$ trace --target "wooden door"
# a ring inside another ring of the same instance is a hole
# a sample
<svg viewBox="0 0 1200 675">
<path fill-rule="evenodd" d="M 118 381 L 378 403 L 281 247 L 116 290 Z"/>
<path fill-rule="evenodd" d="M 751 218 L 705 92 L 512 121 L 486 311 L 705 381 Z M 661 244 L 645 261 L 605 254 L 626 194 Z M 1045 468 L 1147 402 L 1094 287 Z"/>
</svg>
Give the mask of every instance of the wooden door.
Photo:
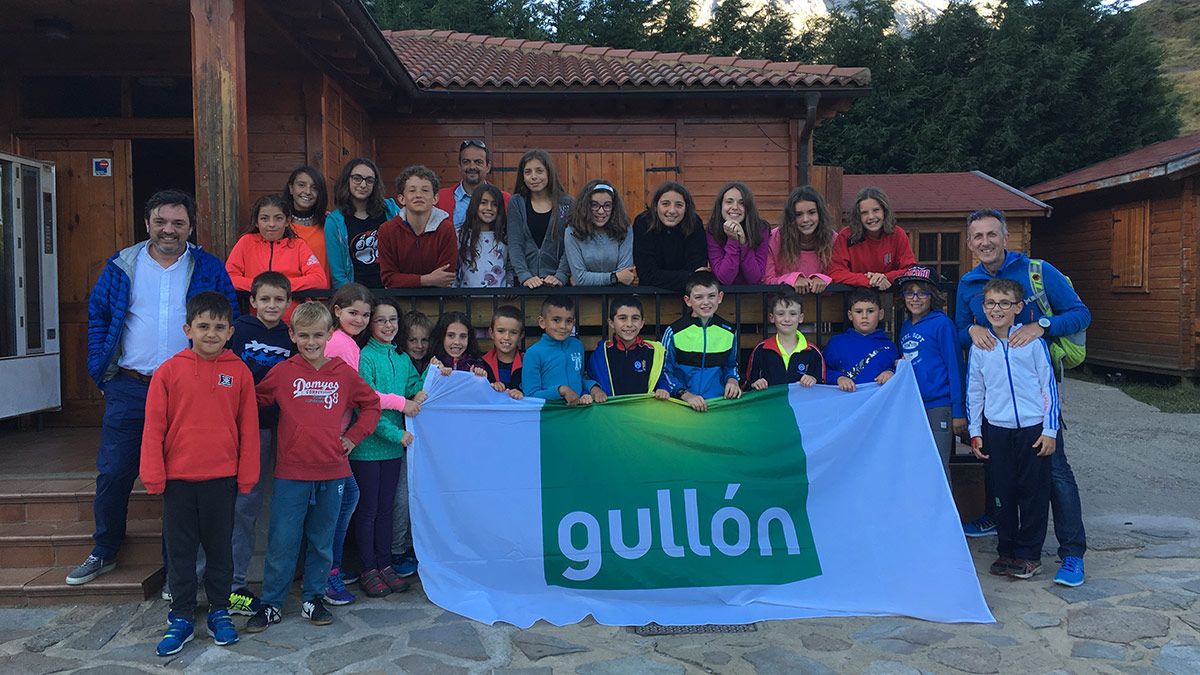
<svg viewBox="0 0 1200 675">
<path fill-rule="evenodd" d="M 49 424 L 60 426 L 90 426 L 99 425 L 103 410 L 103 399 L 87 372 L 87 303 L 90 292 L 109 257 L 118 250 L 134 243 L 137 224 L 131 220 L 131 165 L 129 140 L 37 139 L 21 141 L 22 154 L 54 162 L 57 168 L 58 266 L 63 411 L 46 417 Z M 93 159 L 105 158 L 110 161 L 111 176 L 93 176 Z"/>
<path fill-rule="evenodd" d="M 620 193 L 631 220 L 644 210 L 658 185 L 665 181 L 678 179 L 675 151 L 649 152 L 558 152 L 550 151 L 550 155 L 565 190 L 574 197 L 588 181 L 595 179 L 607 179 Z M 501 152 L 494 158 L 494 166 L 515 169 L 523 153 Z"/>
</svg>

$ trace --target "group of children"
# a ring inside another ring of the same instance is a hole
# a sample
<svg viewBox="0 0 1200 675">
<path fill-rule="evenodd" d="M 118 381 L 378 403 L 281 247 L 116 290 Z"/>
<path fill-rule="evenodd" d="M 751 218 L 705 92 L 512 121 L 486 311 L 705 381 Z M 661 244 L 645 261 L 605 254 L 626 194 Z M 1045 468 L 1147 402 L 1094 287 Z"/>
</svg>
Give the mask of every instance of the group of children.
<svg viewBox="0 0 1200 675">
<path fill-rule="evenodd" d="M 417 566 L 409 532 L 404 454 L 413 437 L 404 419 L 421 413 L 425 369 L 469 371 L 513 398 L 529 396 L 576 405 L 602 404 L 611 396 L 639 394 L 681 401 L 701 413 L 709 400 L 773 386 L 830 384 L 848 392 L 865 383 L 886 384 L 901 357 L 911 361 L 945 469 L 954 431 L 969 426 L 976 455 L 991 462 L 998 487 L 1000 555 L 991 572 L 1026 578 L 1039 571 L 1038 552 L 1046 531 L 1049 467 L 1057 423 L 1057 395 L 1043 340 L 1015 349 L 1006 343 L 1023 296 L 1018 284 L 997 280 L 986 285 L 984 306 L 1001 348 L 986 352 L 972 346 L 964 397 L 961 354 L 931 270 L 915 266 L 896 278 L 909 316 L 900 330 L 902 351 L 879 326 L 885 311 L 876 289 L 857 288 L 846 295 L 848 330 L 831 338 L 823 352 L 802 334 L 803 298 L 787 285 L 771 298 L 768 312 L 775 334 L 751 350 L 743 376 L 739 373 L 737 332 L 718 312 L 724 296 L 717 275 L 705 269 L 690 274 L 683 291 L 688 314 L 665 329 L 660 342 L 643 339 L 644 309 L 635 295 L 610 301 L 609 335 L 588 357 L 575 332 L 575 305 L 567 294 L 546 297 L 537 320 L 543 335 L 523 353 L 524 315 L 514 306 L 497 307 L 488 330 L 493 347 L 482 354 L 469 316 L 447 311 L 434 323 L 418 312 L 402 313 L 390 297 L 376 297 L 358 283 L 344 284 L 326 304 L 310 301 L 295 306 L 288 323 L 283 315 L 292 305 L 290 281 L 277 271 L 258 274 L 249 285 L 252 314 L 231 322 L 232 308 L 221 294 L 203 293 L 188 300 L 186 332 L 192 344 L 154 373 L 148 400 L 140 472 L 149 492 L 164 494 L 164 527 L 172 605 L 159 655 L 176 654 L 194 635 L 197 548 L 204 549 L 209 631 L 217 645 L 238 641 L 230 614 L 250 615 L 245 630 L 257 633 L 278 622 L 304 546 L 301 615 L 319 626 L 333 621 L 327 606 L 355 601 L 345 584 L 355 582 L 371 598 L 405 590 Z M 246 577 L 267 476 L 273 476 L 270 521 L 261 599 L 247 589 Z M 362 571 L 352 575 L 343 568 L 342 547 L 352 525 Z"/>
</svg>

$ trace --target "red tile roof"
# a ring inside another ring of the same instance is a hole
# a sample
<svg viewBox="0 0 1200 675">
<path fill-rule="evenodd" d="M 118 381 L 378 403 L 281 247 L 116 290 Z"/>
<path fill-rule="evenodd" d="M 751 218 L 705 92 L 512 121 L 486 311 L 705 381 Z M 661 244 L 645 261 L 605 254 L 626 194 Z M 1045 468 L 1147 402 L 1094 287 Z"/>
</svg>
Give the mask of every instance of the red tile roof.
<svg viewBox="0 0 1200 675">
<path fill-rule="evenodd" d="M 1029 187 L 1025 190 L 1044 199 L 1051 199 L 1170 174 L 1187 167 L 1200 163 L 1200 132 L 1142 147 L 1141 148 Z"/>
<path fill-rule="evenodd" d="M 752 89 L 866 88 L 871 78 L 867 69 L 686 54 L 609 48 L 507 38 L 426 29 L 382 32 L 421 90 L 446 90 L 606 88 L 635 89 L 705 89 L 709 90 Z"/>
<path fill-rule="evenodd" d="M 924 213 L 967 214 L 980 208 L 995 208 L 1004 211 L 1035 211 L 1048 212 L 1048 206 L 1021 191 L 979 171 L 968 172 L 844 175 L 842 190 L 842 208 L 844 213 L 851 213 L 856 193 L 864 187 L 874 186 L 883 190 L 889 199 L 896 214 Z"/>
</svg>

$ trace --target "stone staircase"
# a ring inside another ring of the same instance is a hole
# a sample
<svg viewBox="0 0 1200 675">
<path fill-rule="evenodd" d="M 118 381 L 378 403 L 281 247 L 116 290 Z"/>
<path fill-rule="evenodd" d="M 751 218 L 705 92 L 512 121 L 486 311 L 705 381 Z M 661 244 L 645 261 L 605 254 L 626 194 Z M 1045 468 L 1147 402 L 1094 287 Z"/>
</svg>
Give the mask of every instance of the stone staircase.
<svg viewBox="0 0 1200 675">
<path fill-rule="evenodd" d="M 77 603 L 103 603 L 142 600 L 159 591 L 163 582 L 161 543 L 161 498 L 147 494 L 139 482 L 131 496 L 126 540 L 119 554 L 117 569 L 83 586 L 68 586 L 64 580 L 70 570 L 84 560 L 92 548 L 94 480 L 71 478 L 38 479 L 34 478 L 0 479 L 0 605 L 17 606 Z"/>
</svg>

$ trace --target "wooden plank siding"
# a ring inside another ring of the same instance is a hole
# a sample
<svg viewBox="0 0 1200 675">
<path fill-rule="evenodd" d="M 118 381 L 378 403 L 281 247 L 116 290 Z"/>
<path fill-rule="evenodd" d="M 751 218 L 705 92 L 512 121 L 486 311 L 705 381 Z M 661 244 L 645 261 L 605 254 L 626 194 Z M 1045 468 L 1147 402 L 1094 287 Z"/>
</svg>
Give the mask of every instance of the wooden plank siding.
<svg viewBox="0 0 1200 675">
<path fill-rule="evenodd" d="M 590 178 L 608 178 L 621 192 L 631 217 L 641 211 L 659 182 L 677 178 L 693 191 L 699 213 L 707 219 L 721 185 L 730 180 L 745 180 L 755 194 L 762 216 L 775 225 L 796 172 L 791 167 L 789 120 L 780 118 L 759 120 L 684 119 L 677 122 L 658 119 L 617 119 L 606 118 L 561 120 L 549 119 L 446 119 L 414 120 L 376 115 L 374 122 L 380 168 L 389 184 L 389 194 L 396 192 L 392 180 L 406 166 L 417 162 L 431 167 L 446 186 L 458 181 L 457 150 L 462 140 L 482 138 L 493 152 L 493 182 L 512 192 L 516 180 L 515 169 L 521 155 L 530 148 L 547 149 L 566 188 L 574 194 Z M 682 172 L 646 171 L 651 168 L 664 169 L 678 165 Z"/>
<path fill-rule="evenodd" d="M 1153 179 L 1116 189 L 1093 192 L 1056 201 L 1052 217 L 1035 229 L 1034 254 L 1050 261 L 1071 277 L 1076 289 L 1093 314 L 1093 320 L 1088 332 L 1088 355 L 1091 360 L 1105 364 L 1182 374 L 1196 370 L 1195 289 L 1195 218 L 1188 223 L 1185 237 L 1183 200 L 1186 188 L 1194 202 L 1195 176 L 1184 180 Z M 1148 219 L 1148 242 L 1143 240 L 1147 231 L 1138 219 L 1143 212 Z M 1146 259 L 1130 258 L 1140 248 L 1146 252 Z M 1144 284 L 1125 277 L 1144 273 Z"/>
</svg>

